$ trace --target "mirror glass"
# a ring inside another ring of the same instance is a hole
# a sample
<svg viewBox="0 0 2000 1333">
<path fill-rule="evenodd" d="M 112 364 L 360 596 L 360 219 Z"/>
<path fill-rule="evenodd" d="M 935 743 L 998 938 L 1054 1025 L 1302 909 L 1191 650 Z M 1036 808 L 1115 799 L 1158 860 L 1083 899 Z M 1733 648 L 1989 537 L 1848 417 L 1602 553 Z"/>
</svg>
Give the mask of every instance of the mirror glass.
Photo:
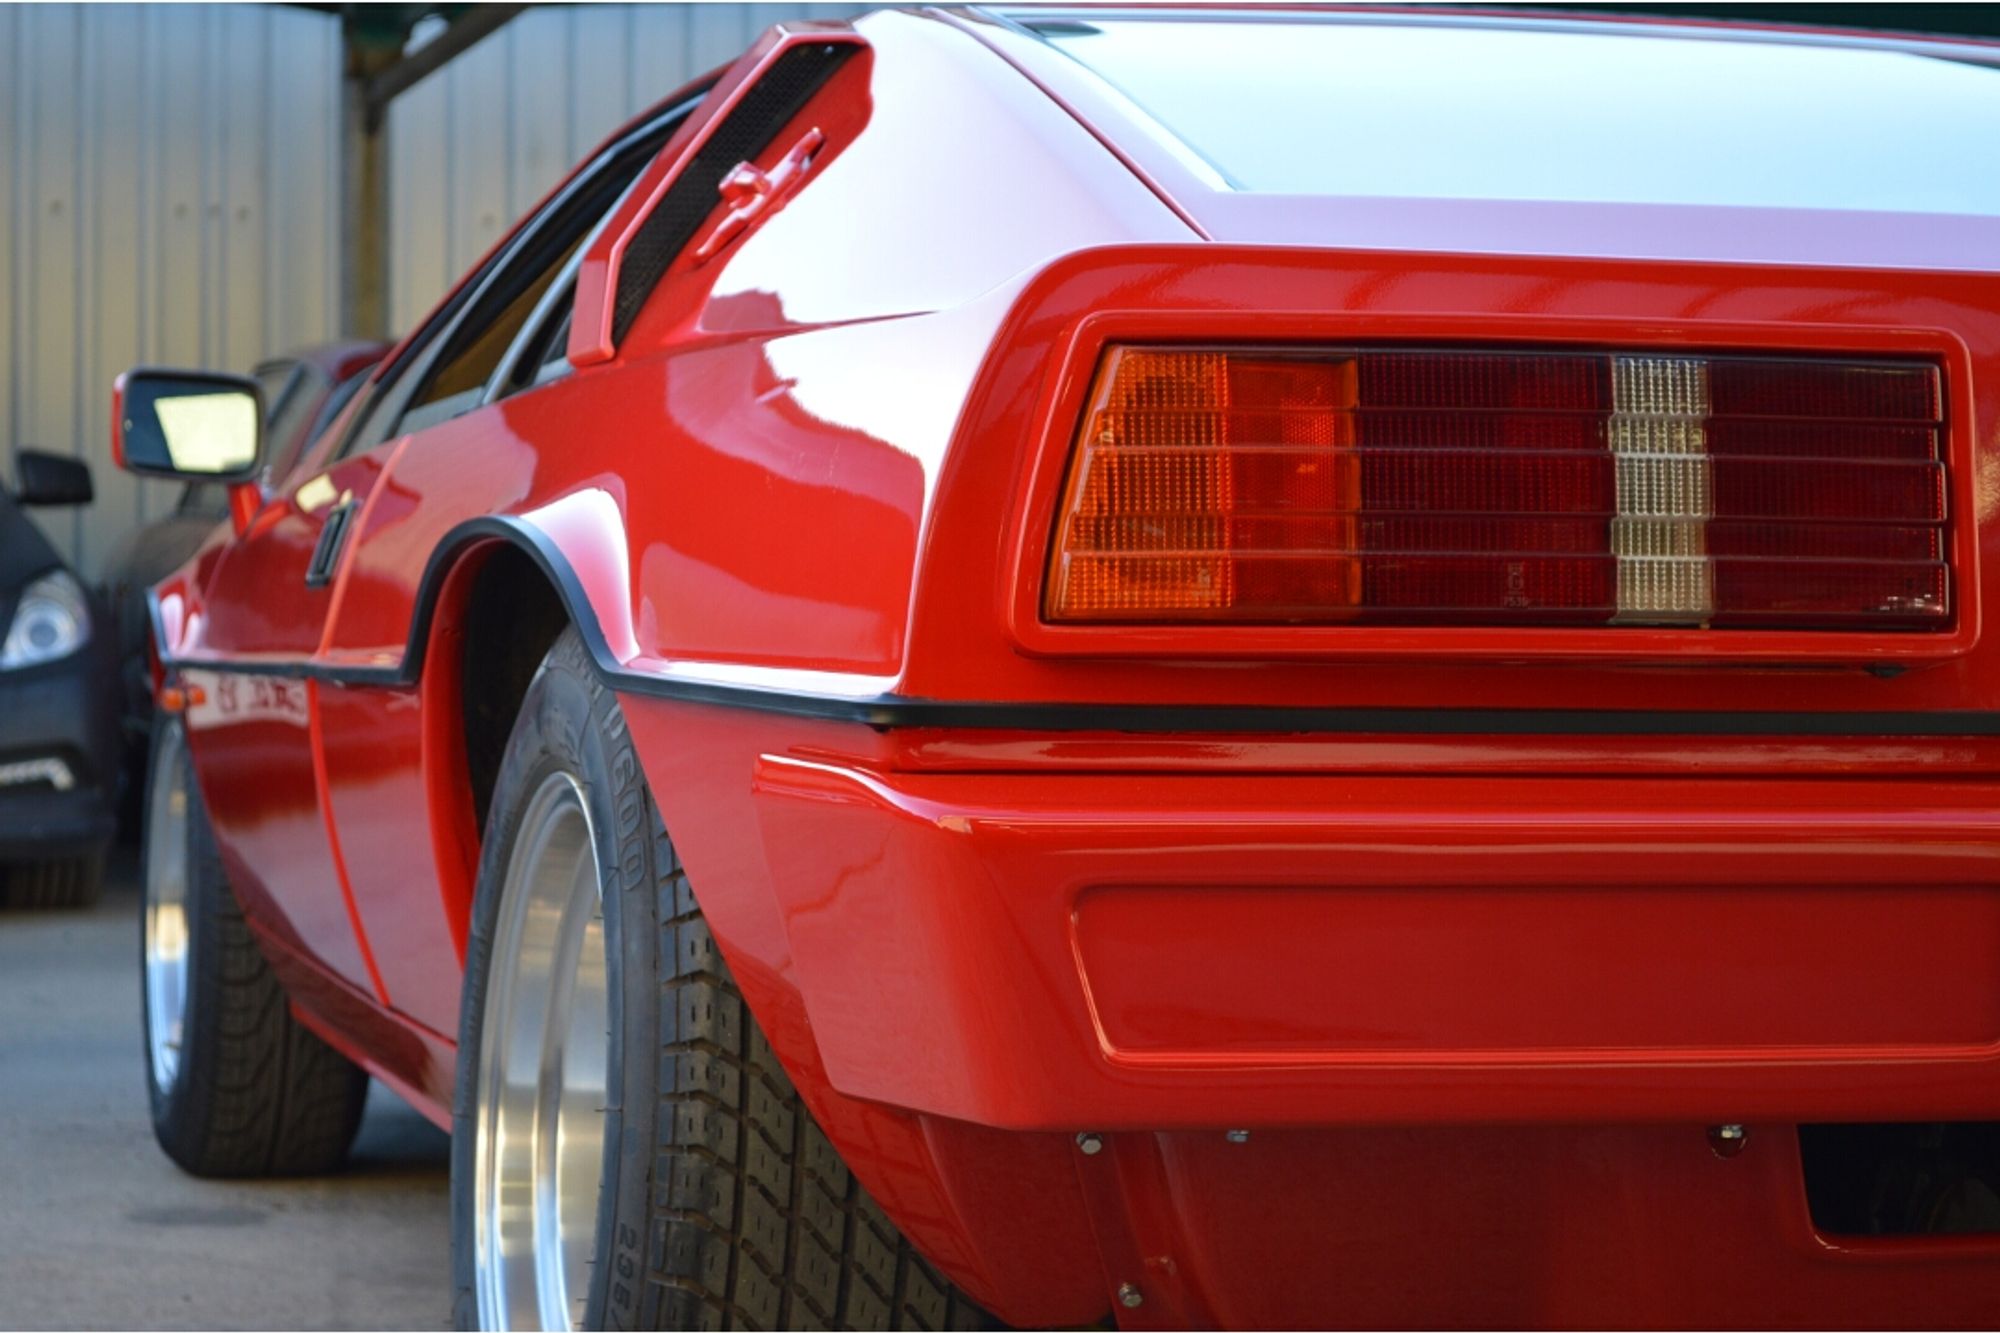
<svg viewBox="0 0 2000 1333">
<path fill-rule="evenodd" d="M 242 377 L 177 372 L 133 371 L 125 377 L 121 426 L 125 466 L 130 470 L 178 476 L 221 479 L 242 478 L 254 473 L 260 456 L 262 411 L 256 382 Z"/>
</svg>

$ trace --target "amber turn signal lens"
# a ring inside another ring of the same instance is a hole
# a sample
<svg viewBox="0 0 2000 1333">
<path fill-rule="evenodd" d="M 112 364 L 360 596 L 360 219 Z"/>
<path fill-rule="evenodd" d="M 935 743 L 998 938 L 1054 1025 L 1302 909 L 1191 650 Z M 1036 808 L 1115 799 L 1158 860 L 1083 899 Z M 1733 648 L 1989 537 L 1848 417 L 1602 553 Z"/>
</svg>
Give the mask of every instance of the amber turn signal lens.
<svg viewBox="0 0 2000 1333">
<path fill-rule="evenodd" d="M 1909 362 L 1416 348 L 1258 349 L 1115 347 L 1102 360 L 1070 462 L 1043 605 L 1050 621 L 1745 626 L 1795 628 L 1943 629 L 1950 620 L 1941 390 L 1936 367 Z"/>
</svg>

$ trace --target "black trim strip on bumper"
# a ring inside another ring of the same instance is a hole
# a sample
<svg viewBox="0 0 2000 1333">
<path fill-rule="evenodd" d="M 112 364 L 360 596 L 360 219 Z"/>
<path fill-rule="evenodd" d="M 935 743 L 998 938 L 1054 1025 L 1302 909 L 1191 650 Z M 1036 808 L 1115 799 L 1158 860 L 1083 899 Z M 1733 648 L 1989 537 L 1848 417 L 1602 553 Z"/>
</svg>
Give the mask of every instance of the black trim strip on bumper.
<svg viewBox="0 0 2000 1333">
<path fill-rule="evenodd" d="M 613 657 L 580 581 L 559 549 L 535 525 L 510 517 L 482 517 L 453 527 L 433 553 L 420 581 L 408 642 L 399 665 L 375 667 L 335 666 L 299 657 L 256 661 L 161 657 L 164 667 L 317 681 L 342 686 L 409 689 L 418 683 L 429 626 L 445 576 L 461 550 L 478 542 L 503 540 L 525 551 L 557 588 L 607 685 L 619 693 L 801 718 L 852 723 L 879 729 L 943 729 L 1060 732 L 1492 736 L 1971 738 L 2000 736 L 2000 712 L 1983 710 L 1823 712 L 1361 708 L 1306 708 L 956 701 L 893 695 L 851 697 L 664 676 L 632 670 Z M 155 645 L 164 643 L 156 595 L 147 591 Z"/>
<path fill-rule="evenodd" d="M 958 701 L 887 695 L 852 698 L 659 676 L 597 663 L 608 686 L 618 693 L 810 719 L 854 723 L 882 730 L 919 728 L 1073 732 L 1504 736 L 1933 737 L 1939 738 L 2000 736 L 2000 713 L 1975 711 L 1805 713 L 1801 712 L 1681 712 L 1630 710 L 1527 710 L 1060 704 Z M 318 681 L 343 686 L 410 688 L 416 683 L 396 668 L 335 668 L 307 662 L 259 663 L 176 658 L 169 667 Z"/>
</svg>

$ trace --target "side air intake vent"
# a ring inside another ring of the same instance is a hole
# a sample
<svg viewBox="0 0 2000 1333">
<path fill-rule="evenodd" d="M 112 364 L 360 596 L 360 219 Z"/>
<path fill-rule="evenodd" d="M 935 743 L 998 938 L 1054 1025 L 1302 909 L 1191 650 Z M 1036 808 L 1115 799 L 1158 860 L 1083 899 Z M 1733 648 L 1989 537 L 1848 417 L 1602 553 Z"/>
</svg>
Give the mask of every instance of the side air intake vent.
<svg viewBox="0 0 2000 1333">
<path fill-rule="evenodd" d="M 613 311 L 613 343 L 621 342 L 668 267 L 719 203 L 719 185 L 734 167 L 761 154 L 858 46 L 851 43 L 818 43 L 795 47 L 782 54 L 716 126 L 636 233 L 619 269 Z"/>
</svg>

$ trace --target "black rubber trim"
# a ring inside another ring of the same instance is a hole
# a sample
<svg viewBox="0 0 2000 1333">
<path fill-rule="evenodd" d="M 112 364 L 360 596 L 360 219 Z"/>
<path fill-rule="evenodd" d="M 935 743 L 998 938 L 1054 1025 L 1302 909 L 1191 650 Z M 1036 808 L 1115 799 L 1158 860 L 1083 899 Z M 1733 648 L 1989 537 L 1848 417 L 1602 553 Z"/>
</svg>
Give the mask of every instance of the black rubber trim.
<svg viewBox="0 0 2000 1333">
<path fill-rule="evenodd" d="M 613 305 L 612 343 L 621 344 L 650 295 L 699 227 L 720 203 L 719 186 L 729 171 L 762 153 L 846 59 L 861 48 L 852 42 L 823 42 L 791 47 L 769 66 L 696 150 L 651 213 L 640 224 L 619 267 Z"/>
<path fill-rule="evenodd" d="M 420 578 L 408 639 L 398 665 L 377 667 L 337 666 L 299 657 L 218 659 L 170 657 L 161 650 L 162 666 L 383 688 L 413 688 L 420 680 L 430 625 L 446 575 L 467 547 L 496 540 L 512 544 L 531 556 L 559 591 L 598 668 L 609 678 L 634 674 L 615 662 L 581 583 L 560 550 L 539 529 L 519 518 L 489 515 L 460 523 L 450 530 L 433 551 Z M 155 589 L 147 589 L 147 604 L 155 646 L 165 644 Z"/>
<path fill-rule="evenodd" d="M 1252 706 L 1087 704 L 959 701 L 893 695 L 839 696 L 661 676 L 625 667 L 613 657 L 579 579 L 560 550 L 535 526 L 513 517 L 481 517 L 454 527 L 431 555 L 421 578 L 408 642 L 400 664 L 384 667 L 342 667 L 294 658 L 256 661 L 162 658 L 164 667 L 322 681 L 343 687 L 412 688 L 419 682 L 432 616 L 446 576 L 464 549 L 479 542 L 504 541 L 526 552 L 556 587 L 608 687 L 622 694 L 734 708 L 800 718 L 854 723 L 882 730 L 918 728 L 1078 732 L 1354 735 L 1965 738 L 2000 735 L 2000 712 L 1962 710 L 1837 712 L 1352 708 L 1285 708 Z M 150 589 L 147 600 L 156 645 L 163 642 L 156 597 Z"/>
</svg>

